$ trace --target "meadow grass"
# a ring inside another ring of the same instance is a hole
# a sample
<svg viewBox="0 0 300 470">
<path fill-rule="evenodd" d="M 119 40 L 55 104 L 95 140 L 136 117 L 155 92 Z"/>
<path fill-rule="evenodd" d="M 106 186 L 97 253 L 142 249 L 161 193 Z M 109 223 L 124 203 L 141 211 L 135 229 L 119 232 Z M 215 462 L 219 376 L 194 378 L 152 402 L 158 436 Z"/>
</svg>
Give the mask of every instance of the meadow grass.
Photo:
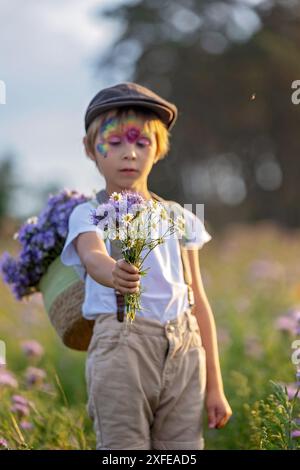
<svg viewBox="0 0 300 470">
<path fill-rule="evenodd" d="M 281 318 L 289 318 L 300 307 L 300 232 L 281 229 L 271 223 L 265 222 L 253 226 L 232 225 L 221 235 L 217 236 L 200 251 L 200 264 L 205 287 L 217 324 L 221 365 L 226 394 L 233 410 L 233 415 L 228 426 L 221 430 L 208 430 L 205 425 L 206 449 L 238 449 L 297 448 L 300 438 L 290 436 L 289 422 L 299 418 L 298 397 L 293 401 L 278 390 L 278 383 L 291 384 L 295 382 L 295 366 L 291 361 L 291 345 L 299 332 L 287 327 L 278 327 L 277 321 Z M 0 445 L 15 449 L 94 449 L 95 439 L 91 423 L 86 412 L 86 387 L 84 373 L 85 353 L 72 351 L 63 346 L 50 324 L 44 309 L 40 294 L 36 294 L 28 302 L 18 302 L 14 300 L 8 287 L 1 282 L 0 337 L 6 344 L 7 371 L 13 374 L 18 386 L 1 385 L 0 374 Z M 40 358 L 26 356 L 21 347 L 23 340 L 37 340 L 45 350 Z M 17 245 L 6 238 L 0 241 L 0 249 L 16 253 Z M 30 366 L 46 372 L 46 377 L 30 380 Z M 19 395 L 27 400 L 26 409 L 16 406 Z"/>
</svg>

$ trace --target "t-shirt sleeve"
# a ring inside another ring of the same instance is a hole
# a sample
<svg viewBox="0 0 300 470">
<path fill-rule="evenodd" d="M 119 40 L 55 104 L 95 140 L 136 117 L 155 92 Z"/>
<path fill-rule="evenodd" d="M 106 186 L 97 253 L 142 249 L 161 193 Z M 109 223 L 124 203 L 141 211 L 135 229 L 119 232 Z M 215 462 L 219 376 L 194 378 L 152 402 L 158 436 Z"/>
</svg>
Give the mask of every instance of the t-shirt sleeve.
<svg viewBox="0 0 300 470">
<path fill-rule="evenodd" d="M 188 249 L 199 249 L 203 247 L 203 245 L 212 239 L 211 235 L 207 231 L 201 219 L 191 211 L 183 207 L 183 215 L 185 222 L 185 230 L 181 240 L 184 247 Z"/>
<path fill-rule="evenodd" d="M 101 238 L 103 238 L 103 233 L 100 228 L 92 224 L 91 217 L 91 212 L 93 208 L 90 203 L 84 203 L 75 207 L 71 213 L 69 218 L 68 225 L 68 234 L 63 249 L 61 253 L 60 258 L 63 264 L 67 266 L 72 266 L 79 275 L 82 280 L 84 280 L 86 272 L 84 265 L 82 264 L 79 256 L 75 248 L 73 241 L 80 233 L 87 232 L 96 232 L 100 234 Z"/>
</svg>

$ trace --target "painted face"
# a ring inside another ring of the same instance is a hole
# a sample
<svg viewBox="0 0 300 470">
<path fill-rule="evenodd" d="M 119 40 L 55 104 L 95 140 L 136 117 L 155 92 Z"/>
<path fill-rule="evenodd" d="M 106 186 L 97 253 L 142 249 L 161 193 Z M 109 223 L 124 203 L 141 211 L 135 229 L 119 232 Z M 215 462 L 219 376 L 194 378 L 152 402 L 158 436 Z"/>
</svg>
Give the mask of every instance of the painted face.
<svg viewBox="0 0 300 470">
<path fill-rule="evenodd" d="M 143 148 L 151 145 L 151 135 L 148 131 L 144 130 L 144 122 L 140 119 L 134 116 L 129 116 L 121 121 L 115 117 L 109 118 L 104 122 L 99 131 L 101 141 L 96 146 L 98 152 L 102 154 L 106 158 L 108 154 L 108 151 L 111 146 L 117 146 L 125 142 L 136 143 L 139 147 Z"/>
</svg>

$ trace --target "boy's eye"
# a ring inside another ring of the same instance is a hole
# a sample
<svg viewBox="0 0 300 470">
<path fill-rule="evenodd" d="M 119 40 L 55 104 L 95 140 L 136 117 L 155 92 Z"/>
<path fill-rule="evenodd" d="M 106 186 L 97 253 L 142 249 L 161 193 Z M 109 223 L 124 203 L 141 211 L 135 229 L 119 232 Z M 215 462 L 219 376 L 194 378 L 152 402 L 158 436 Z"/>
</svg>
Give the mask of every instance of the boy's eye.
<svg viewBox="0 0 300 470">
<path fill-rule="evenodd" d="M 145 138 L 140 138 L 142 139 L 139 139 L 137 143 L 138 143 L 139 146 L 144 147 L 149 146 L 151 143 L 149 139 Z"/>
<path fill-rule="evenodd" d="M 140 147 L 145 147 L 151 145 L 151 141 L 149 139 L 145 137 L 140 137 L 136 142 L 136 144 Z M 113 146 L 114 146 L 118 145 L 122 143 L 122 138 L 121 138 L 117 136 L 113 136 L 108 139 L 108 143 Z"/>
<path fill-rule="evenodd" d="M 109 139 L 109 144 L 114 145 L 118 145 L 121 141 L 121 139 L 117 137 L 112 137 L 114 138 Z"/>
</svg>

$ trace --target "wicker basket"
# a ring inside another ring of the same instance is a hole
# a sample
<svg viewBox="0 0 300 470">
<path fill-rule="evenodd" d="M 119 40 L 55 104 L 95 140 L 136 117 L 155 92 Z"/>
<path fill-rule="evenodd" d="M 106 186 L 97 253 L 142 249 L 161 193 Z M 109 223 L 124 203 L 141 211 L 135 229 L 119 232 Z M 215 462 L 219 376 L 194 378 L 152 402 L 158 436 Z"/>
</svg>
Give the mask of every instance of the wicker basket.
<svg viewBox="0 0 300 470">
<path fill-rule="evenodd" d="M 39 288 L 43 296 L 44 305 L 53 326 L 65 345 L 75 350 L 86 351 L 90 342 L 93 330 L 94 321 L 85 319 L 82 315 L 82 306 L 84 298 L 84 291 L 85 287 L 84 283 L 73 268 L 63 265 L 59 257 L 52 262 L 47 271 L 41 279 Z"/>
</svg>

